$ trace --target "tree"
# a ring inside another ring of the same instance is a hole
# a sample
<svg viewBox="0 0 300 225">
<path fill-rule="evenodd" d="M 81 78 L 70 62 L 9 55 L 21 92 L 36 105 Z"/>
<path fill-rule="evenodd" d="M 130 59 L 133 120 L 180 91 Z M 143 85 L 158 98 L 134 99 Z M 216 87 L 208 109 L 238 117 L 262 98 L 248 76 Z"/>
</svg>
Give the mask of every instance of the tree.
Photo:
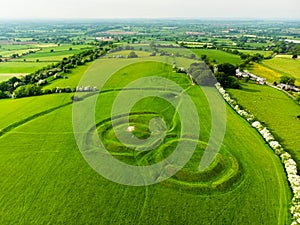
<svg viewBox="0 0 300 225">
<path fill-rule="evenodd" d="M 240 54 L 240 58 L 243 60 L 245 60 L 251 56 L 249 54 L 241 53 Z"/>
<path fill-rule="evenodd" d="M 219 83 L 225 88 L 240 88 L 239 80 L 235 77 L 236 73 L 236 67 L 233 65 L 229 63 L 226 63 L 218 65 L 218 72 L 214 74 Z"/>
<path fill-rule="evenodd" d="M 138 58 L 138 55 L 133 51 L 129 53 L 128 58 Z"/>
<path fill-rule="evenodd" d="M 18 58 L 19 56 L 19 54 L 17 53 L 13 54 L 12 53 L 12 58 Z"/>
<path fill-rule="evenodd" d="M 293 77 L 290 77 L 285 75 L 285 76 L 280 77 L 280 83 L 286 84 L 289 85 L 294 85 L 295 84 L 295 80 L 297 80 Z"/>
<path fill-rule="evenodd" d="M 196 57 L 196 55 L 195 54 L 191 54 L 190 57 L 191 59 L 195 59 Z"/>
<path fill-rule="evenodd" d="M 294 86 L 295 84 L 296 79 L 293 77 L 291 77 L 288 82 L 288 84 Z"/>
<path fill-rule="evenodd" d="M 222 72 L 226 75 L 231 76 L 235 76 L 236 72 L 236 67 L 233 65 L 229 63 L 226 63 L 218 65 L 218 72 Z"/>
<path fill-rule="evenodd" d="M 296 102 L 300 103 L 300 95 L 299 95 L 298 96 L 297 95 L 295 99 L 296 101 Z M 300 119 L 300 115 L 298 115 L 297 118 Z"/>
<path fill-rule="evenodd" d="M 254 54 L 254 55 L 250 57 L 250 60 L 253 62 L 259 62 L 264 59 L 264 56 L 258 53 Z"/>
<path fill-rule="evenodd" d="M 206 60 L 208 58 L 207 55 L 203 54 L 202 56 L 201 54 L 201 59 L 204 60 Z"/>
<path fill-rule="evenodd" d="M 29 85 L 20 86 L 14 91 L 14 95 L 16 98 L 23 97 L 39 95 L 42 93 L 41 89 L 43 88 L 34 84 L 27 84 Z"/>
<path fill-rule="evenodd" d="M 240 87 L 239 81 L 236 77 L 228 75 L 223 72 L 216 72 L 215 75 L 216 78 L 221 85 L 225 88 L 234 88 L 239 89 Z"/>
<path fill-rule="evenodd" d="M 4 91 L 3 93 L 0 89 L 0 99 L 3 98 L 8 98 L 8 96 Z"/>
</svg>

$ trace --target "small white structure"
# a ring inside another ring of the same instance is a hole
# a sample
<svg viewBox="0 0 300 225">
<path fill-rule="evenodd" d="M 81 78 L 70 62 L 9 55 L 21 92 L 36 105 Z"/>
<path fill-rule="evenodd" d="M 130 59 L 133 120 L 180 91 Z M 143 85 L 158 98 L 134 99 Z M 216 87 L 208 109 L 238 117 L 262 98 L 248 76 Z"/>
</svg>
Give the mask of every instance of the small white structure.
<svg viewBox="0 0 300 225">
<path fill-rule="evenodd" d="M 135 127 L 133 126 L 129 126 L 127 129 L 128 132 L 133 132 L 135 129 Z"/>
</svg>

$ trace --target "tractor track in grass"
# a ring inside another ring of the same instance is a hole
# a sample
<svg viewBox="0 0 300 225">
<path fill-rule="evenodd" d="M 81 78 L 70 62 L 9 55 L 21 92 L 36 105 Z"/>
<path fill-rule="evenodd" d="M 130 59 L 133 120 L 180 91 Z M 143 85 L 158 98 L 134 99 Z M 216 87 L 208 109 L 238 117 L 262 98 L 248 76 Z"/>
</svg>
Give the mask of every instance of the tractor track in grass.
<svg viewBox="0 0 300 225">
<path fill-rule="evenodd" d="M 147 186 L 145 186 L 145 195 L 143 203 L 141 208 L 140 211 L 137 222 L 137 224 L 141 224 L 141 222 L 140 222 L 143 217 L 146 210 L 148 200 L 149 196 L 149 187 Z"/>
<path fill-rule="evenodd" d="M 39 186 L 35 192 L 34 192 L 33 196 L 29 197 L 31 198 L 28 203 L 26 208 L 25 198 L 24 201 L 23 206 L 22 213 L 20 216 L 19 220 L 19 224 L 26 223 L 26 221 L 24 221 L 26 217 L 26 216 L 31 208 L 32 208 L 35 201 L 36 200 L 38 199 L 38 196 L 46 185 L 47 180 L 46 178 L 55 168 L 54 169 L 52 165 L 51 167 L 48 167 L 48 168 L 42 176 L 41 175 Z M 57 154 L 55 157 L 56 158 L 58 158 Z"/>
</svg>

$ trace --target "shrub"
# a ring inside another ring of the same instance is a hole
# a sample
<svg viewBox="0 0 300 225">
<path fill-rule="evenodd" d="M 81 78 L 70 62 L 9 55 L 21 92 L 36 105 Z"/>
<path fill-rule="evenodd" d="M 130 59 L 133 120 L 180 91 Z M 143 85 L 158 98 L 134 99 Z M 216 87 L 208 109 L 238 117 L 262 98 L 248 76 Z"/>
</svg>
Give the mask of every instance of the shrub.
<svg viewBox="0 0 300 225">
<path fill-rule="evenodd" d="M 34 96 L 42 94 L 41 87 L 34 84 L 29 84 L 27 85 L 18 87 L 13 93 L 13 96 L 16 98 L 23 97 Z"/>
<path fill-rule="evenodd" d="M 138 58 L 138 55 L 133 51 L 129 53 L 128 58 Z"/>
</svg>

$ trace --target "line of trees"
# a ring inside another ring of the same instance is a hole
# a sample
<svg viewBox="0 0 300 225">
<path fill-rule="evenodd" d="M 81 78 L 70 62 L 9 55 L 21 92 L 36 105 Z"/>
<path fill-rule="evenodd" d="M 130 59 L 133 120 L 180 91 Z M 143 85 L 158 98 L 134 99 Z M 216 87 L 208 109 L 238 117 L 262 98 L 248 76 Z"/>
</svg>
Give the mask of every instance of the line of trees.
<svg viewBox="0 0 300 225">
<path fill-rule="evenodd" d="M 25 76 L 19 77 L 11 77 L 8 81 L 4 81 L 0 83 L 0 98 L 5 98 L 16 97 L 16 98 L 43 94 L 47 94 L 49 92 L 42 92 L 41 86 L 46 84 L 50 76 L 53 80 L 63 76 L 60 75 L 69 73 L 72 69 L 85 64 L 94 60 L 98 58 L 105 53 L 110 50 L 106 48 L 98 48 L 87 50 L 64 59 L 60 62 L 56 64 L 49 65 L 31 74 Z"/>
</svg>

